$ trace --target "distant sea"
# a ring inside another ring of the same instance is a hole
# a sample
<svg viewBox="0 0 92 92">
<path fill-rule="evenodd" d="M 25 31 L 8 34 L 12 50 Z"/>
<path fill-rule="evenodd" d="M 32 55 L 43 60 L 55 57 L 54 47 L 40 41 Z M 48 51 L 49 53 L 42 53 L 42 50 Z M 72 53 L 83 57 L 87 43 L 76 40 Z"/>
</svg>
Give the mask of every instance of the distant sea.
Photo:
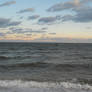
<svg viewBox="0 0 92 92">
<path fill-rule="evenodd" d="M 92 44 L 80 43 L 0 43 L 0 92 L 92 92 Z"/>
</svg>

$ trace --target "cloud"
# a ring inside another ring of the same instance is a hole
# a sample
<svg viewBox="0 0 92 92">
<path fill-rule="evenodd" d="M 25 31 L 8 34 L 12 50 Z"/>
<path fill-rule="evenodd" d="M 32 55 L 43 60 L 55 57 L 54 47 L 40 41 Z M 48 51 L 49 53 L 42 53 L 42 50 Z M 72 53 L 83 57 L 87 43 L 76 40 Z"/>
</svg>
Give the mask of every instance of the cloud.
<svg viewBox="0 0 92 92">
<path fill-rule="evenodd" d="M 17 26 L 18 25 L 22 23 L 19 21 L 12 21 L 11 19 L 5 18 L 0 18 L 0 28 L 4 28 L 12 26 Z"/>
<path fill-rule="evenodd" d="M 23 19 L 25 17 L 22 16 L 20 17 L 19 18 L 19 19 Z"/>
<path fill-rule="evenodd" d="M 82 8 L 75 10 L 77 14 L 75 16 L 73 19 L 75 22 L 91 22 L 92 20 L 92 8 L 90 7 L 82 7 Z"/>
<path fill-rule="evenodd" d="M 38 33 L 36 34 L 41 33 L 46 33 L 46 31 L 40 29 L 38 30 L 26 28 L 22 29 L 24 28 L 10 28 L 11 32 L 9 33 L 15 34 L 13 33 L 20 34 L 27 34 L 25 33 L 29 34 L 27 33 L 31 34 L 29 33 L 33 34 L 31 33 Z"/>
<path fill-rule="evenodd" d="M 92 29 L 92 27 L 88 27 L 90 26 L 86 27 L 86 29 Z"/>
<path fill-rule="evenodd" d="M 34 16 L 29 16 L 28 19 L 29 21 L 30 19 L 33 20 L 37 19 L 41 16 L 37 15 L 32 15 Z"/>
<path fill-rule="evenodd" d="M 63 15 L 61 19 L 64 23 L 64 21 L 70 21 L 83 23 L 86 22 L 92 22 L 92 6 L 89 5 L 92 4 L 92 0 L 73 0 L 75 1 L 70 1 L 62 3 L 59 3 L 54 5 L 47 10 L 50 12 L 63 11 L 67 10 L 70 11 L 71 10 L 70 14 L 67 15 L 66 13 L 64 16 Z M 54 19 L 53 21 L 55 21 Z"/>
<path fill-rule="evenodd" d="M 2 4 L 0 4 L 0 7 L 7 6 L 9 6 L 13 4 L 16 4 L 16 1 L 10 1 L 6 2 Z"/>
<path fill-rule="evenodd" d="M 12 34 L 16 33 L 20 34 L 18 33 L 24 33 L 22 28 L 12 28 L 14 27 L 8 29 L 12 31 L 8 33 L 11 34 L 12 32 Z"/>
<path fill-rule="evenodd" d="M 79 0 L 79 1 L 81 5 L 86 4 L 92 2 L 92 0 Z"/>
<path fill-rule="evenodd" d="M 48 9 L 47 10 L 47 11 L 52 12 L 60 11 L 64 10 L 71 9 L 75 7 L 77 7 L 75 3 L 73 2 L 67 2 L 63 3 L 59 3 L 52 6 Z"/>
<path fill-rule="evenodd" d="M 0 37 L 2 37 L 6 35 L 5 33 L 0 32 Z"/>
<path fill-rule="evenodd" d="M 51 16 L 49 17 L 43 17 L 38 20 L 39 23 L 45 24 L 49 24 L 54 23 L 60 20 L 61 16 L 54 16 L 56 17 Z"/>
<path fill-rule="evenodd" d="M 32 34 L 28 33 L 30 34 L 24 34 L 27 36 L 32 36 Z"/>
<path fill-rule="evenodd" d="M 40 30 L 47 30 L 49 28 L 46 27 L 44 27 Z"/>
<path fill-rule="evenodd" d="M 82 7 L 78 9 L 74 9 L 74 11 L 77 13 L 73 16 L 74 15 L 66 15 L 62 17 L 62 20 L 65 21 L 70 21 L 71 20 L 75 22 L 91 22 L 92 20 L 92 8 L 90 7 Z"/>
<path fill-rule="evenodd" d="M 62 11 L 71 9 L 71 10 L 75 8 L 75 9 L 80 7 L 83 6 L 87 5 L 87 3 L 92 2 L 92 0 L 71 0 L 73 1 L 63 2 L 65 3 L 60 2 L 60 3 L 54 5 L 47 9 L 47 11 L 52 12 Z"/>
<path fill-rule="evenodd" d="M 51 35 L 56 35 L 56 33 L 47 33 Z"/>
<path fill-rule="evenodd" d="M 13 21 L 9 23 L 8 26 L 16 26 L 22 23 L 19 21 Z"/>
<path fill-rule="evenodd" d="M 66 15 L 62 17 L 62 22 L 73 20 L 74 20 L 74 18 L 75 16 L 70 15 Z"/>
<path fill-rule="evenodd" d="M 30 12 L 34 12 L 36 10 L 33 8 L 27 8 L 22 10 L 21 10 L 18 12 L 16 13 L 23 13 Z"/>
</svg>

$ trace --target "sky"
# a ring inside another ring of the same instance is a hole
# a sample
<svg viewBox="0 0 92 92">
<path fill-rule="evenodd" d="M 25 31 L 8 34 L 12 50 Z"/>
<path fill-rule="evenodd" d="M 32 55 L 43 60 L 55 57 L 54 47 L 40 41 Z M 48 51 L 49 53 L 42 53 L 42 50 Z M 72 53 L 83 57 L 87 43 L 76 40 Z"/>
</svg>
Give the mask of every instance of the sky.
<svg viewBox="0 0 92 92">
<path fill-rule="evenodd" d="M 56 42 L 73 43 L 92 43 L 92 0 L 0 0 L 0 42 Z"/>
</svg>

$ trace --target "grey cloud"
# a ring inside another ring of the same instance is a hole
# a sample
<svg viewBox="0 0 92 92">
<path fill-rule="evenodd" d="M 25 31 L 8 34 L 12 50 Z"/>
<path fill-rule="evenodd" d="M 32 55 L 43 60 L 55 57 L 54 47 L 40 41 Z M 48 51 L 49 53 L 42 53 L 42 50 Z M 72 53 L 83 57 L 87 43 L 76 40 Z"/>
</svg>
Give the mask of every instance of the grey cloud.
<svg viewBox="0 0 92 92">
<path fill-rule="evenodd" d="M 92 20 L 92 8 L 90 7 L 81 7 L 83 8 L 75 9 L 73 10 L 77 13 L 73 16 L 71 15 L 66 15 L 62 17 L 63 22 L 64 21 L 68 21 L 71 20 L 75 22 L 91 22 Z"/>
<path fill-rule="evenodd" d="M 80 5 L 86 4 L 92 2 L 92 0 L 81 0 L 80 3 Z"/>
<path fill-rule="evenodd" d="M 56 33 L 48 33 L 51 35 L 56 35 Z"/>
<path fill-rule="evenodd" d="M 28 33 L 30 34 L 24 34 L 27 36 L 32 36 L 32 34 Z"/>
<path fill-rule="evenodd" d="M 23 33 L 23 29 L 21 28 L 12 28 L 8 29 L 12 31 L 10 33 L 14 34 L 12 33 L 19 33 L 17 34 L 22 33 Z"/>
<path fill-rule="evenodd" d="M 28 8 L 26 9 L 20 10 L 20 11 L 16 13 L 23 13 L 30 12 L 34 12 L 36 10 L 33 8 Z"/>
<path fill-rule="evenodd" d="M 62 17 L 62 21 L 64 22 L 65 21 L 69 21 L 74 19 L 74 16 L 70 15 L 66 15 Z"/>
<path fill-rule="evenodd" d="M 19 21 L 12 21 L 11 19 L 5 18 L 0 18 L 0 28 L 3 28 L 11 26 L 16 26 L 20 24 L 22 23 Z"/>
<path fill-rule="evenodd" d="M 92 29 L 92 27 L 86 27 L 86 29 Z"/>
<path fill-rule="evenodd" d="M 45 33 L 47 31 L 43 31 L 39 29 L 39 30 L 30 29 L 26 28 L 22 29 L 24 28 L 10 28 L 12 34 L 13 33 L 20 34 L 24 34 L 28 33 L 26 34 L 31 33 Z"/>
<path fill-rule="evenodd" d="M 0 4 L 0 7 L 7 6 L 9 6 L 13 4 L 16 4 L 16 1 L 10 1 L 6 2 L 2 4 Z"/>
<path fill-rule="evenodd" d="M 48 9 L 46 10 L 50 12 L 60 11 L 68 9 L 71 9 L 77 6 L 72 2 L 66 2 L 64 3 L 59 3 L 54 5 Z"/>
<path fill-rule="evenodd" d="M 32 15 L 34 16 L 30 16 L 29 15 L 28 20 L 32 19 L 31 20 L 37 19 L 41 16 L 37 15 Z"/>
<path fill-rule="evenodd" d="M 20 17 L 19 18 L 19 19 L 23 19 L 25 17 L 22 16 Z"/>
<path fill-rule="evenodd" d="M 35 33 L 46 33 L 46 31 L 39 30 L 35 31 L 37 30 L 31 30 L 28 32 Z"/>
<path fill-rule="evenodd" d="M 41 29 L 43 30 L 47 30 L 49 28 L 45 27 L 43 28 Z"/>
<path fill-rule="evenodd" d="M 9 31 L 7 32 L 5 33 L 7 34 L 13 34 L 13 33 Z"/>
<path fill-rule="evenodd" d="M 0 32 L 0 37 L 2 37 L 6 35 L 5 33 Z"/>
<path fill-rule="evenodd" d="M 16 26 L 20 24 L 22 22 L 18 21 L 15 21 L 11 22 L 7 25 L 10 26 Z"/>
<path fill-rule="evenodd" d="M 48 11 L 53 12 L 58 11 L 71 10 L 72 10 L 72 13 L 69 15 L 65 15 L 60 19 L 64 22 L 65 21 L 70 21 L 79 22 L 83 23 L 81 22 L 92 22 L 92 6 L 91 6 L 87 3 L 92 3 L 92 0 L 81 0 L 77 3 L 78 2 L 72 2 L 74 1 L 69 2 L 59 3 L 54 5 L 48 9 Z M 54 19 L 53 21 L 55 21 Z"/>
<path fill-rule="evenodd" d="M 47 24 L 54 23 L 60 20 L 61 16 L 56 16 L 54 17 L 44 17 L 40 18 L 38 22 L 40 23 Z"/>
<path fill-rule="evenodd" d="M 48 9 L 47 10 L 47 11 L 52 12 L 60 11 L 67 10 L 71 9 L 71 10 L 75 8 L 78 8 L 82 6 L 86 6 L 84 5 L 90 2 L 92 2 L 92 0 L 79 0 L 79 2 L 70 1 L 68 2 L 61 3 L 61 2 L 52 6 Z"/>
<path fill-rule="evenodd" d="M 77 22 L 91 22 L 92 20 L 92 8 L 90 7 L 82 7 L 84 8 L 79 8 L 81 9 L 77 10 L 76 11 L 77 14 L 75 16 L 73 20 Z"/>
</svg>

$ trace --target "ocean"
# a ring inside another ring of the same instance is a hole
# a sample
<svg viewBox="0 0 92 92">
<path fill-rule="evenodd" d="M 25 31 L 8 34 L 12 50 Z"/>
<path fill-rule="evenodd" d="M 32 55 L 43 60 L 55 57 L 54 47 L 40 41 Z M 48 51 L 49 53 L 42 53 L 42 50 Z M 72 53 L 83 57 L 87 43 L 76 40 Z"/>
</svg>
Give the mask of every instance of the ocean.
<svg viewBox="0 0 92 92">
<path fill-rule="evenodd" d="M 92 92 L 92 44 L 90 43 L 0 43 L 0 92 Z"/>
</svg>

